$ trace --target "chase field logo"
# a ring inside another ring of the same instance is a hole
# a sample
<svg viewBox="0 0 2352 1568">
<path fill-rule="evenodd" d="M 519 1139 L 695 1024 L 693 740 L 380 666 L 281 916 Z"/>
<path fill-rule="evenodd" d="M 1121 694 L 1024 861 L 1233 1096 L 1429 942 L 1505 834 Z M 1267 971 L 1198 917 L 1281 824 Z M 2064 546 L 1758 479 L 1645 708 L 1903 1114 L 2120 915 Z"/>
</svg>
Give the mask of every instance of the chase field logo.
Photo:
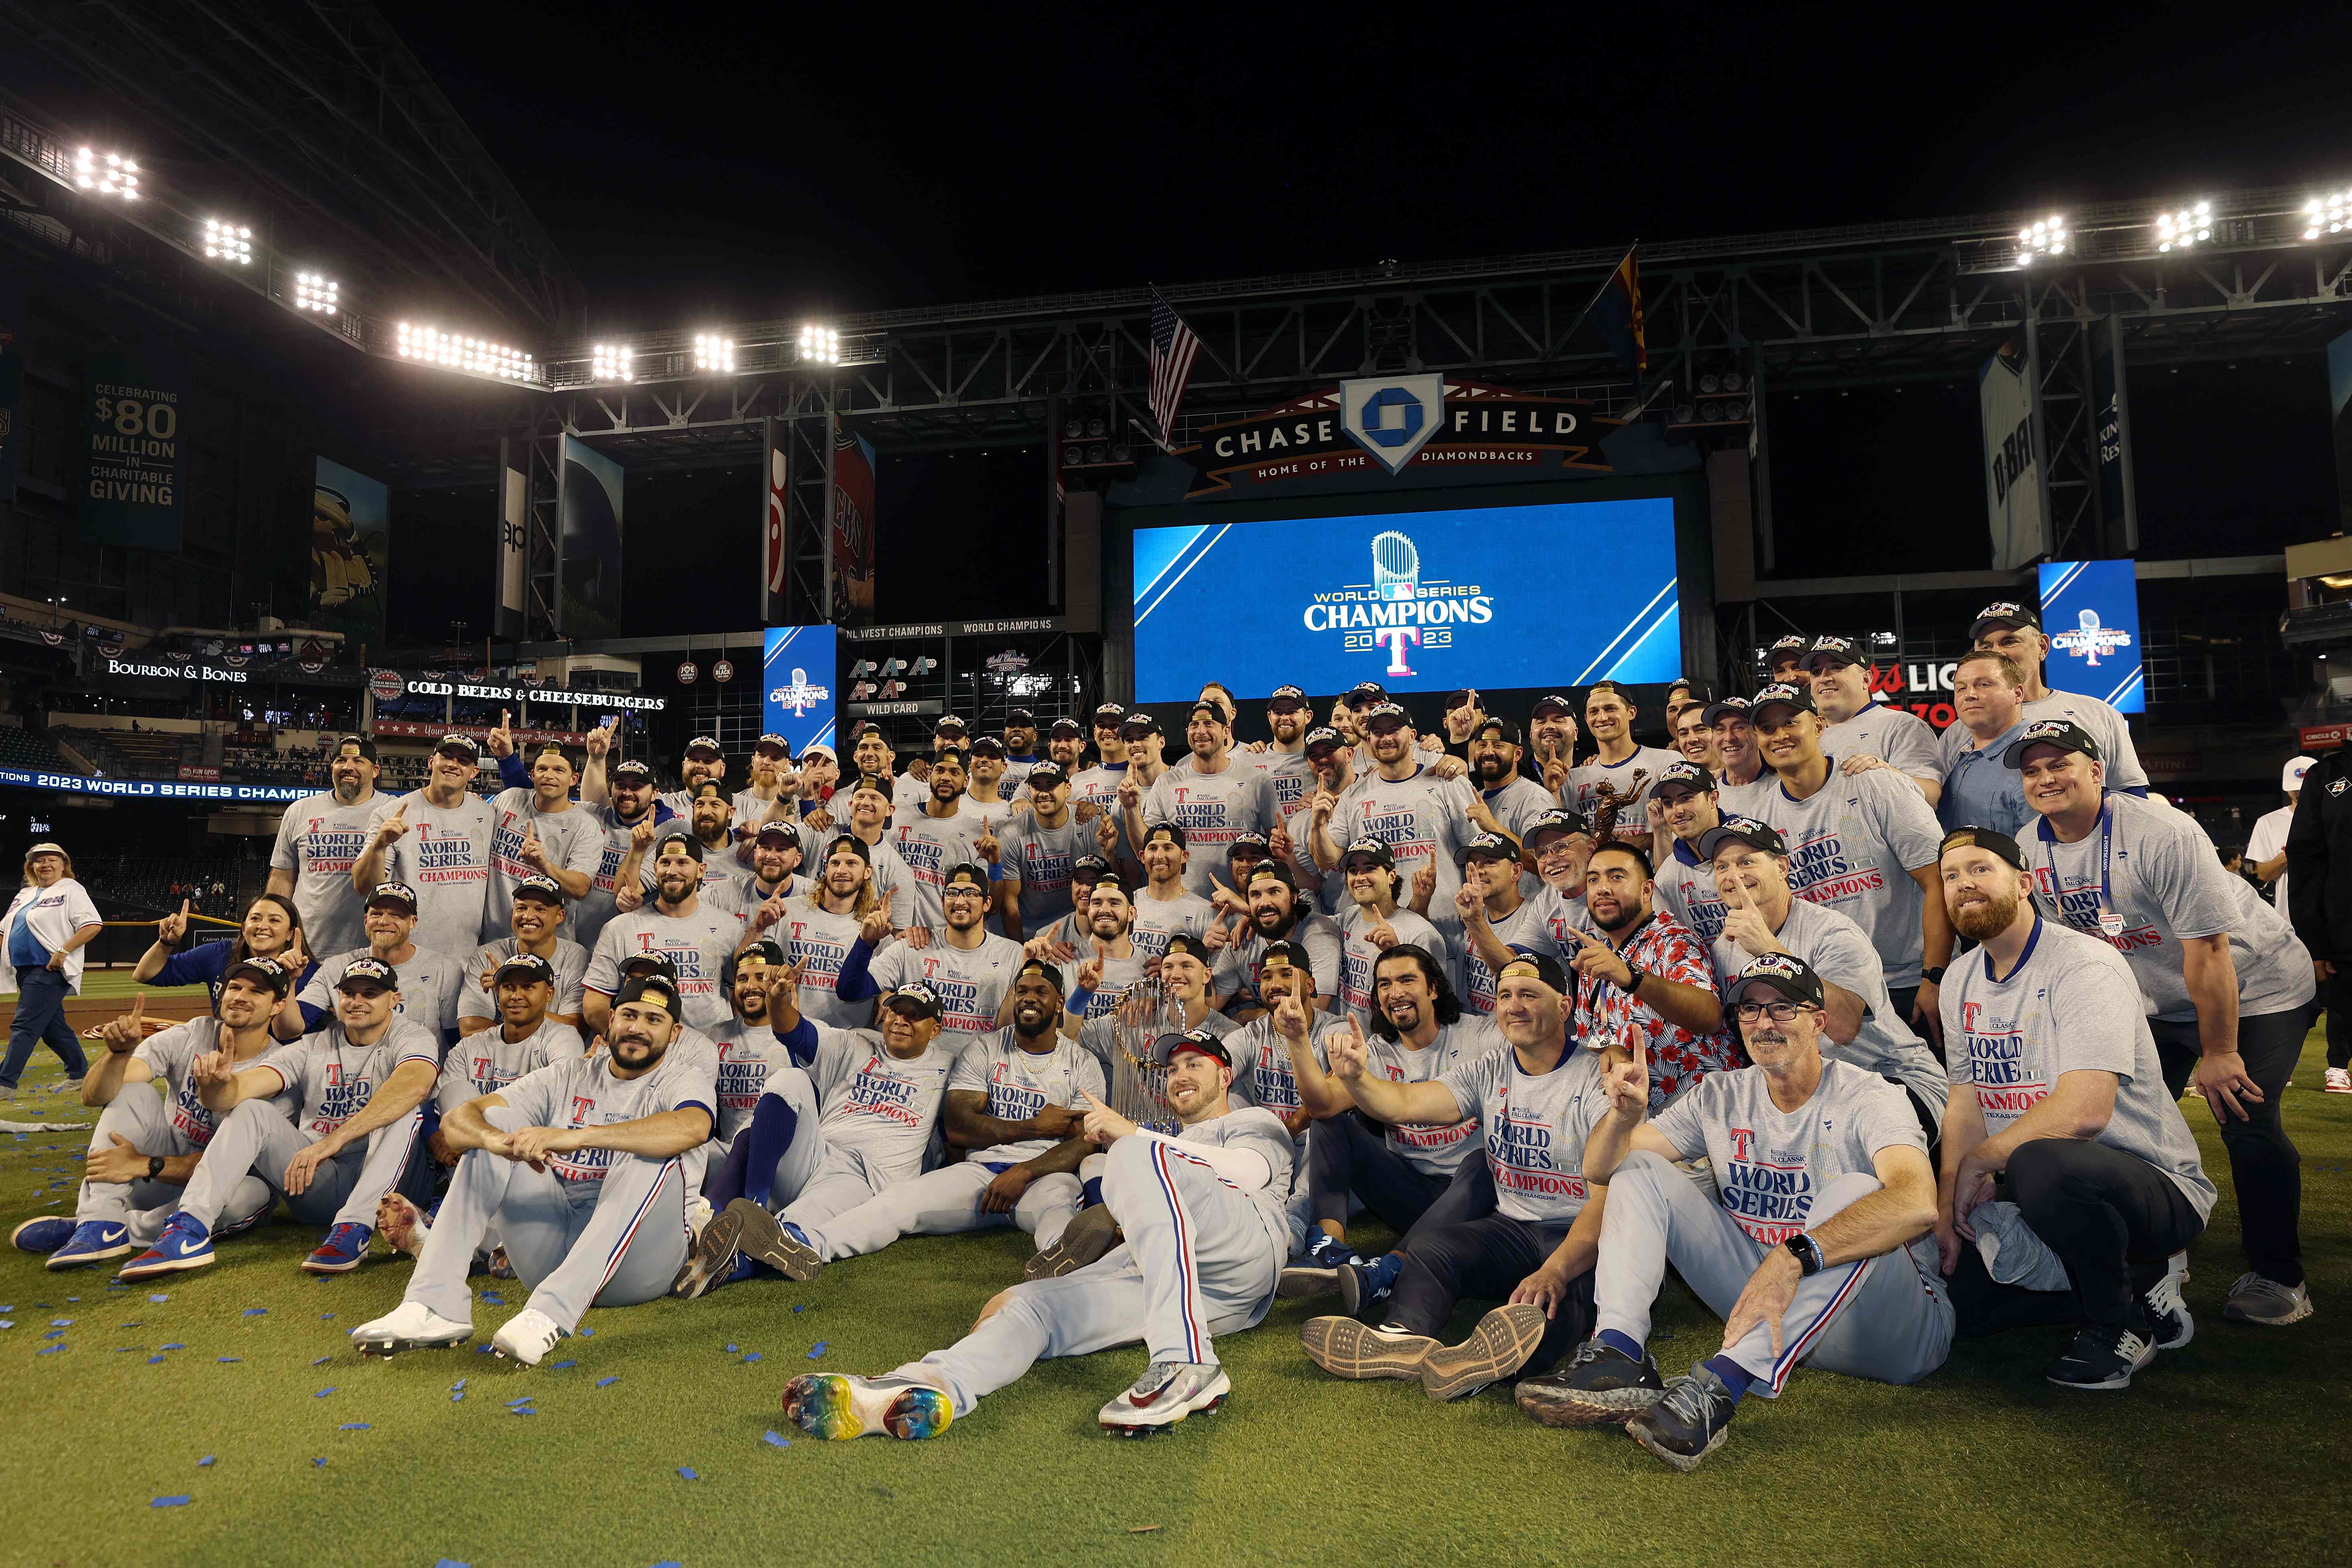
<svg viewBox="0 0 2352 1568">
<path fill-rule="evenodd" d="M 1445 422 L 1445 387 L 1444 375 L 1433 374 L 1392 379 L 1345 381 L 1340 385 L 1342 430 L 1393 474 L 1400 473 Z"/>
<path fill-rule="evenodd" d="M 2133 643 L 2131 634 L 2121 628 L 2103 626 L 2096 609 L 2085 606 L 2078 611 L 2078 627 L 2058 633 L 2052 637 L 2053 645 L 2074 657 L 2084 658 L 2090 667 L 2097 667 L 2103 656 L 2110 656 Z"/>
<path fill-rule="evenodd" d="M 829 687 L 810 683 L 804 668 L 793 668 L 791 672 L 790 681 L 771 690 L 767 699 L 771 705 L 792 708 L 794 717 L 805 717 L 809 708 L 830 700 L 831 694 Z"/>
<path fill-rule="evenodd" d="M 1349 652 L 1386 652 L 1385 674 L 1393 677 L 1415 676 L 1408 656 L 1412 648 L 1451 648 L 1458 628 L 1486 625 L 1494 619 L 1496 600 L 1476 584 L 1457 584 L 1443 578 L 1423 579 L 1418 547 L 1407 534 L 1391 529 L 1370 542 L 1371 580 L 1314 595 L 1302 617 L 1309 633 L 1339 632 Z"/>
</svg>

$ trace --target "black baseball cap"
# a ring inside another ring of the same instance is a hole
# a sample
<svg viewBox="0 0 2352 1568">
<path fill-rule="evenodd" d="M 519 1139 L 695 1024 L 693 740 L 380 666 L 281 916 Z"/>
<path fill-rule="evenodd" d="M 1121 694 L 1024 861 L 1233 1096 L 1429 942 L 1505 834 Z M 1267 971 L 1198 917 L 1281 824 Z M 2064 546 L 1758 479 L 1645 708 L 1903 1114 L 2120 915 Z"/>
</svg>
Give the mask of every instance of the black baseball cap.
<svg viewBox="0 0 2352 1568">
<path fill-rule="evenodd" d="M 772 752 L 780 756 L 787 758 L 791 756 L 790 743 L 786 738 L 779 734 L 770 732 L 760 735 L 752 749 L 755 753 Z"/>
<path fill-rule="evenodd" d="M 2021 629 L 2042 629 L 2038 610 L 2021 602 L 2011 601 L 1997 601 L 1982 608 L 1971 622 L 1969 634 L 1972 641 L 1979 639 L 1989 626 L 2000 626 Z"/>
<path fill-rule="evenodd" d="M 382 901 L 400 906 L 405 912 L 415 916 L 418 911 L 418 898 L 413 888 L 402 881 L 386 881 L 376 884 L 369 895 L 362 908 L 373 907 Z"/>
<path fill-rule="evenodd" d="M 1157 1043 L 1156 1054 L 1162 1066 L 1172 1066 L 1175 1057 L 1188 1052 L 1204 1057 L 1232 1069 L 1233 1061 L 1229 1051 L 1215 1034 L 1204 1027 L 1179 1034 L 1163 1035 Z"/>
<path fill-rule="evenodd" d="M 1473 858 L 1517 861 L 1520 854 L 1520 847 L 1507 835 L 1487 832 L 1477 835 L 1464 842 L 1456 851 L 1457 864 L 1465 863 Z"/>
<path fill-rule="evenodd" d="M 967 726 L 961 717 L 951 714 L 944 714 L 934 723 L 934 735 L 952 733 L 960 736 L 966 732 Z"/>
<path fill-rule="evenodd" d="M 1484 701 L 1478 689 L 1466 688 L 1457 689 L 1448 694 L 1444 702 L 1444 711 L 1451 712 L 1465 707 L 1477 707 Z"/>
<path fill-rule="evenodd" d="M 728 802 L 731 805 L 732 797 L 718 780 L 705 779 L 697 784 L 691 793 L 690 800 L 717 799 Z"/>
<path fill-rule="evenodd" d="M 872 861 L 871 848 L 864 840 L 854 834 L 838 834 L 828 842 L 825 847 L 825 856 L 827 859 L 845 847 L 870 866 Z"/>
<path fill-rule="evenodd" d="M 1048 730 L 1049 736 L 1082 739 L 1087 735 L 1087 729 L 1075 719 L 1066 717 L 1055 720 Z"/>
<path fill-rule="evenodd" d="M 1126 717 L 1127 710 L 1122 706 L 1114 702 L 1105 702 L 1097 706 L 1093 711 L 1092 721 L 1097 728 L 1118 726 Z"/>
<path fill-rule="evenodd" d="M 1120 721 L 1118 728 L 1122 739 L 1129 738 L 1130 733 L 1136 736 L 1164 733 L 1159 720 L 1149 712 L 1139 710 L 1126 716 Z"/>
<path fill-rule="evenodd" d="M 1490 715 L 1485 718 L 1472 735 L 1473 740 L 1483 738 L 1492 731 L 1505 742 L 1524 747 L 1524 731 L 1515 721 L 1498 715 Z"/>
<path fill-rule="evenodd" d="M 559 909 L 563 908 L 567 900 L 561 885 L 551 877 L 542 873 L 530 875 L 517 880 L 511 895 L 512 900 L 517 900 L 529 897 Z"/>
<path fill-rule="evenodd" d="M 1514 948 L 1514 955 L 1496 974 L 1496 980 L 1521 975 L 1532 971 L 1533 976 L 1556 993 L 1572 996 L 1574 989 L 1556 958 L 1549 954 Z"/>
<path fill-rule="evenodd" d="M 2096 742 L 2083 727 L 2068 720 L 2046 719 L 2038 720 L 2028 725 L 2020 738 L 2006 748 L 2001 756 L 2004 765 L 2011 769 L 2021 769 L 2026 750 L 2036 745 L 2045 745 L 2080 753 L 2095 761 L 2103 760 Z"/>
<path fill-rule="evenodd" d="M 1362 722 L 1367 733 L 1376 732 L 1376 726 L 1386 722 L 1398 729 L 1412 727 L 1410 715 L 1402 706 L 1392 701 L 1384 700 L 1370 707 L 1362 716 Z"/>
<path fill-rule="evenodd" d="M 1270 844 L 1266 837 L 1257 832 L 1245 830 L 1236 833 L 1228 848 L 1227 855 L 1229 862 L 1239 852 L 1245 849 L 1253 850 L 1262 856 L 1271 855 Z"/>
<path fill-rule="evenodd" d="M 1073 880 L 1084 876 L 1098 877 L 1110 869 L 1108 860 L 1097 855 L 1087 854 L 1073 858 L 1071 868 Z"/>
<path fill-rule="evenodd" d="M 1358 708 L 1387 700 L 1388 693 L 1380 683 L 1367 680 L 1357 684 L 1343 697 L 1343 703 L 1351 708 Z"/>
<path fill-rule="evenodd" d="M 1703 711 L 1703 722 L 1711 728 L 1719 723 L 1726 716 L 1737 716 L 1745 719 L 1750 716 L 1752 705 L 1748 699 L 1736 696 L 1727 696 L 1707 703 Z"/>
<path fill-rule="evenodd" d="M 1815 638 L 1802 660 L 1802 667 L 1810 672 L 1825 663 L 1832 668 L 1868 663 L 1866 657 L 1861 650 L 1857 639 L 1840 636 L 1822 636 Z"/>
<path fill-rule="evenodd" d="M 657 860 L 669 845 L 675 842 L 684 845 L 688 853 L 699 863 L 706 859 L 703 845 L 690 831 L 673 828 L 662 832 L 657 837 L 653 847 L 653 858 Z"/>
<path fill-rule="evenodd" d="M 1214 951 L 1209 947 L 1203 938 L 1192 932 L 1180 931 L 1171 934 L 1162 956 L 1183 953 L 1198 960 L 1204 964 L 1213 964 L 1214 961 Z"/>
<path fill-rule="evenodd" d="M 1734 815 L 1725 816 L 1719 824 L 1701 836 L 1697 851 L 1704 859 L 1712 860 L 1725 843 L 1738 842 L 1771 854 L 1786 856 L 1788 852 L 1782 835 L 1768 824 L 1750 816 Z"/>
<path fill-rule="evenodd" d="M 1769 706 L 1784 705 L 1803 712 L 1813 713 L 1819 711 L 1809 691 L 1790 683 L 1772 683 L 1760 688 L 1750 700 L 1749 708 L 1751 721 L 1761 723 L 1764 711 Z"/>
<path fill-rule="evenodd" d="M 627 783 L 652 784 L 655 778 L 653 771 L 646 763 L 637 760 L 629 760 L 614 763 L 607 771 L 608 782 L 614 784 Z"/>
<path fill-rule="evenodd" d="M 478 749 L 473 740 L 464 734 L 451 733 L 444 736 L 434 746 L 434 755 L 453 754 L 460 756 L 469 763 L 478 763 L 479 757 Z"/>
<path fill-rule="evenodd" d="M 1147 845 L 1164 837 L 1181 847 L 1189 846 L 1182 826 L 1173 822 L 1161 821 L 1151 823 L 1147 828 L 1141 845 Z"/>
<path fill-rule="evenodd" d="M 677 965 L 667 952 L 652 952 L 626 955 L 618 965 L 624 977 L 632 979 L 643 976 L 660 976 L 675 984 L 677 977 Z"/>
<path fill-rule="evenodd" d="M 1276 880 L 1296 891 L 1297 888 L 1295 877 L 1289 867 L 1278 858 L 1268 858 L 1252 868 L 1244 892 L 1261 879 Z"/>
<path fill-rule="evenodd" d="M 373 739 L 357 733 L 347 733 L 338 738 L 333 748 L 338 754 L 345 745 L 355 747 L 360 755 L 372 762 L 378 761 L 377 748 Z"/>
<path fill-rule="evenodd" d="M 1540 717 L 1549 710 L 1557 710 L 1572 718 L 1577 710 L 1575 706 L 1566 696 L 1552 692 L 1538 699 L 1529 710 L 1531 720 Z"/>
<path fill-rule="evenodd" d="M 556 978 L 553 967 L 544 957 L 526 952 L 519 952 L 506 958 L 497 966 L 493 978 L 493 985 L 501 983 L 511 974 L 520 974 L 531 982 L 542 982 L 553 985 Z"/>
<path fill-rule="evenodd" d="M 708 752 L 710 756 L 723 758 L 723 752 L 717 739 L 707 735 L 694 737 L 688 742 L 682 753 L 688 757 Z"/>
<path fill-rule="evenodd" d="M 276 998 L 282 1001 L 291 990 L 294 976 L 290 969 L 273 959 L 255 956 L 243 959 L 231 965 L 223 976 L 224 982 L 239 974 L 247 974 L 261 982 Z"/>
<path fill-rule="evenodd" d="M 676 984 L 669 976 L 656 973 L 630 979 L 623 984 L 614 999 L 614 1008 L 635 1002 L 650 1000 L 659 1003 L 675 1021 L 681 1016 L 681 1005 Z"/>
<path fill-rule="evenodd" d="M 1328 726 L 1318 726 L 1308 731 L 1303 741 L 1303 751 L 1311 756 L 1318 746 L 1339 750 L 1348 749 L 1348 744 L 1344 737 L 1337 731 Z"/>
<path fill-rule="evenodd" d="M 1685 758 L 1664 766 L 1651 787 L 1651 794 L 1655 795 L 1670 785 L 1679 785 L 1696 794 L 1711 793 L 1717 788 L 1716 782 L 1708 770 L 1702 765 Z"/>
<path fill-rule="evenodd" d="M 744 959 L 758 958 L 771 964 L 782 967 L 788 961 L 782 946 L 773 938 L 763 936 L 745 944 L 735 955 L 739 966 Z"/>
<path fill-rule="evenodd" d="M 1295 685 L 1283 685 L 1276 688 L 1266 700 L 1268 710 L 1273 711 L 1308 706 L 1307 695 L 1303 689 Z"/>
<path fill-rule="evenodd" d="M 1344 871 L 1349 862 L 1360 856 L 1370 857 L 1380 867 L 1393 869 L 1395 864 L 1391 849 L 1386 842 L 1376 837 L 1363 837 L 1350 841 L 1346 847 L 1340 860 L 1340 868 Z"/>
<path fill-rule="evenodd" d="M 1587 689 L 1588 703 L 1592 696 L 1606 692 L 1616 695 L 1630 706 L 1633 705 L 1633 695 L 1631 688 L 1612 679 L 1603 679 L 1593 682 Z"/>
<path fill-rule="evenodd" d="M 975 757 L 989 756 L 1003 758 L 1008 754 L 1003 742 L 996 736 L 984 733 L 974 738 L 971 747 L 971 754 Z"/>
<path fill-rule="evenodd" d="M 1982 847 L 2020 871 L 2028 869 L 2021 847 L 2013 837 L 1997 830 L 1965 825 L 1948 833 L 1939 843 L 1938 860 L 1955 847 Z"/>
<path fill-rule="evenodd" d="M 1555 807 L 1538 813 L 1527 823 L 1520 839 L 1524 847 L 1530 855 L 1538 849 L 1540 837 L 1547 833 L 1557 832 L 1570 835 L 1591 835 L 1591 829 L 1582 814 L 1566 808 Z"/>
<path fill-rule="evenodd" d="M 869 721 L 859 725 L 852 737 L 852 746 L 870 735 L 882 741 L 887 747 L 893 750 L 887 731 L 878 723 Z"/>
<path fill-rule="evenodd" d="M 1188 721 L 1204 712 L 1210 714 L 1216 722 L 1223 723 L 1227 722 L 1225 709 L 1223 704 L 1207 698 L 1201 698 L 1187 709 Z"/>
<path fill-rule="evenodd" d="M 943 1005 L 936 991 L 929 984 L 919 980 L 898 986 L 889 996 L 888 1006 L 904 1017 L 939 1019 L 943 1015 Z"/>
<path fill-rule="evenodd" d="M 1060 786 L 1069 782 L 1069 775 L 1060 764 L 1049 762 L 1035 764 L 1024 774 L 1022 782 L 1024 786 L 1034 788 L 1042 785 L 1049 789 Z"/>
<path fill-rule="evenodd" d="M 399 990 L 399 977 L 394 966 L 372 956 L 362 956 L 352 961 L 336 982 L 335 990 L 346 990 L 355 983 L 372 983 L 386 990 Z"/>
<path fill-rule="evenodd" d="M 941 883 L 942 897 L 950 891 L 965 887 L 974 888 L 984 896 L 989 890 L 990 883 L 985 868 L 977 863 L 968 861 L 952 864 L 944 872 Z"/>
<path fill-rule="evenodd" d="M 1033 974 L 1044 979 L 1053 986 L 1057 995 L 1066 995 L 1067 988 L 1064 974 L 1058 967 L 1042 959 L 1033 957 L 1025 960 L 1016 972 L 1015 980 Z"/>
<path fill-rule="evenodd" d="M 1311 984 L 1312 959 L 1304 946 L 1295 941 L 1284 940 L 1268 943 L 1261 954 L 1260 970 L 1273 965 L 1278 961 L 1309 976 Z"/>
<path fill-rule="evenodd" d="M 1819 1006 L 1825 1005 L 1825 990 L 1820 975 L 1803 960 L 1787 953 L 1774 952 L 1753 958 L 1732 980 L 1724 993 L 1724 1005 L 1728 1013 L 1753 991 L 1769 990 L 1787 999 Z"/>
<path fill-rule="evenodd" d="M 1767 665 L 1768 669 L 1778 663 L 1784 656 L 1801 662 L 1810 650 L 1812 639 L 1801 634 L 1789 634 L 1777 638 L 1770 646 L 1768 653 Z"/>
<path fill-rule="evenodd" d="M 1009 709 L 1004 719 L 1006 727 L 1034 728 L 1035 722 L 1033 711 L 1024 706 Z"/>
<path fill-rule="evenodd" d="M 779 838 L 789 844 L 798 844 L 798 832 L 792 823 L 779 820 L 768 819 L 761 822 L 751 836 L 755 842 L 772 837 Z"/>
</svg>

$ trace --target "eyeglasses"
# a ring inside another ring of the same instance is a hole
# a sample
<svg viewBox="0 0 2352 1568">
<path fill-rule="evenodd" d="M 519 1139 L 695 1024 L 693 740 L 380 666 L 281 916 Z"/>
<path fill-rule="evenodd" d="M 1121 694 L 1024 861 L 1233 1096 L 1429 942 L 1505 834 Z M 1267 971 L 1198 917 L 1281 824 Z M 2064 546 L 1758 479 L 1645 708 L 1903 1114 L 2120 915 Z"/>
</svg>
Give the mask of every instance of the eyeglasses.
<svg viewBox="0 0 2352 1568">
<path fill-rule="evenodd" d="M 1801 1013 L 1813 1011 L 1811 1005 L 1785 1001 L 1776 1001 L 1769 1003 L 1743 1002 L 1736 1005 L 1733 1010 L 1737 1018 L 1742 1023 L 1752 1023 L 1766 1016 L 1775 1024 L 1788 1024 Z"/>
</svg>

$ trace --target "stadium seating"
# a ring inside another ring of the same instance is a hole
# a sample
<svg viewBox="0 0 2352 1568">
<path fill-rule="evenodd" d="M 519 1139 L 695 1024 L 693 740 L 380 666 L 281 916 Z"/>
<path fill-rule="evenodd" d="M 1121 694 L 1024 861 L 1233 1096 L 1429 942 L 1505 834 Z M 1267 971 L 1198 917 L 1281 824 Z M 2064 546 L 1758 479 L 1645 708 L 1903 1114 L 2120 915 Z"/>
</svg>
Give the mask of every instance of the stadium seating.
<svg viewBox="0 0 2352 1568">
<path fill-rule="evenodd" d="M 11 726 L 0 728 L 0 766 L 54 771 L 73 771 L 44 736 L 34 731 Z"/>
</svg>

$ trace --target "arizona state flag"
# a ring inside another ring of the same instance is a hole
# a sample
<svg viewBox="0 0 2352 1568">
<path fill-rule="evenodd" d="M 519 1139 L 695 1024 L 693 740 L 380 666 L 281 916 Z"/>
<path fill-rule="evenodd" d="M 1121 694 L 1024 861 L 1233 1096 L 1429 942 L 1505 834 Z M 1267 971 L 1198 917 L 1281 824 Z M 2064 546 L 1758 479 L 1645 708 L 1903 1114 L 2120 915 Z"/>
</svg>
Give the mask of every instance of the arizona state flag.
<svg viewBox="0 0 2352 1568">
<path fill-rule="evenodd" d="M 1637 397 L 1642 390 L 1648 363 L 1638 267 L 1638 241 L 1629 250 L 1589 306 L 1589 316 L 1633 380 Z"/>
</svg>

